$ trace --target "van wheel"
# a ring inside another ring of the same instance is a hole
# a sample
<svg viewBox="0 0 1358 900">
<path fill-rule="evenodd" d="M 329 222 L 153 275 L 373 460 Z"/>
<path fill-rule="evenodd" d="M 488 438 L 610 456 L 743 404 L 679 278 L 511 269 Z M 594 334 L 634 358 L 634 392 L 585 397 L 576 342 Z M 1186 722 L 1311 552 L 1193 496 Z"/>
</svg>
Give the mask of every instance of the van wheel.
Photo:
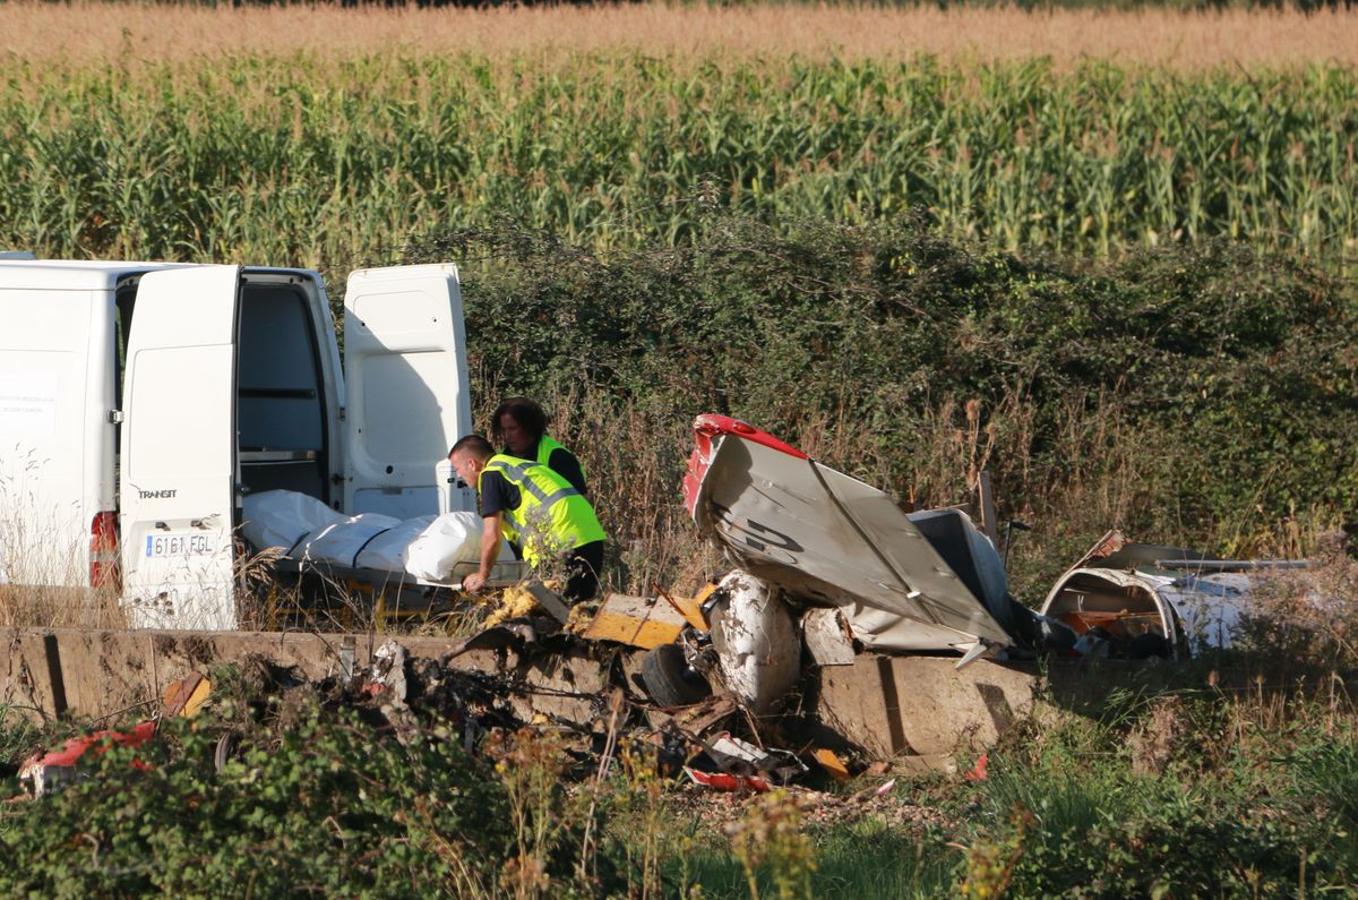
<svg viewBox="0 0 1358 900">
<path fill-rule="evenodd" d="M 648 693 L 654 701 L 664 707 L 675 707 L 691 705 L 701 701 L 711 694 L 711 688 L 706 679 L 689 667 L 681 648 L 673 643 L 654 648 L 646 653 L 641 663 L 641 679 Z"/>
</svg>

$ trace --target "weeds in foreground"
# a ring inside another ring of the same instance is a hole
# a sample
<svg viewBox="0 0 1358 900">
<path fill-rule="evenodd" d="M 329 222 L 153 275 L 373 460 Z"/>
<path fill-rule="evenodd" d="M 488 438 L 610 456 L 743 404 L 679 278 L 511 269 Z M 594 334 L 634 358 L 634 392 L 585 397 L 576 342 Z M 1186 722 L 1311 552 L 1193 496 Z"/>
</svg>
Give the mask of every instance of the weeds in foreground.
<svg viewBox="0 0 1358 900">
<path fill-rule="evenodd" d="M 1023 842 L 1025 834 L 1035 821 L 1034 815 L 1026 809 L 1019 808 L 1013 813 L 1010 832 L 996 842 L 982 840 L 973 844 L 967 851 L 966 872 L 960 888 L 960 896 L 974 900 L 992 900 L 1005 894 L 1013 878 L 1015 867 L 1023 853 Z"/>
<path fill-rule="evenodd" d="M 1130 703 L 1103 720 L 1054 710 L 992 749 L 986 779 L 903 777 L 900 800 L 932 810 L 927 821 L 898 825 L 871 819 L 830 826 L 814 824 L 814 798 L 798 791 L 716 802 L 726 821 L 689 819 L 674 801 L 680 788 L 656 771 L 646 745 L 624 746 L 611 776 L 591 764 L 582 780 L 555 734 L 502 734 L 488 745 L 499 765 L 467 755 L 453 723 L 430 721 L 397 735 L 374 730 L 355 713 L 302 702 L 277 717 L 250 712 L 259 687 L 221 674 L 214 702 L 193 725 L 169 721 L 162 741 L 137 751 L 150 769 L 132 769 L 130 752 L 109 751 L 94 776 L 41 803 L 0 805 L 0 889 L 11 892 L 118 894 L 151 890 L 230 890 L 244 882 L 266 891 L 304 884 L 329 892 L 388 895 L 399 889 L 467 897 L 670 895 L 715 897 L 936 896 L 1278 895 L 1358 890 L 1358 707 L 1317 694 L 1182 690 L 1161 701 Z M 243 734 L 244 753 L 217 773 L 209 762 L 217 734 L 226 727 Z M 1155 769 L 1137 767 L 1138 748 L 1127 736 L 1159 729 L 1169 736 Z M 36 734 L 0 717 L 0 749 L 23 753 Z"/>
<path fill-rule="evenodd" d="M 785 791 L 776 790 L 752 802 L 744 816 L 727 827 L 732 853 L 742 866 L 751 898 L 760 898 L 759 877 L 761 870 L 767 872 L 773 883 L 775 894 L 780 900 L 812 897 L 811 877 L 816 868 L 814 846 L 803 830 L 801 812 L 796 798 Z"/>
<path fill-rule="evenodd" d="M 211 764 L 218 732 L 211 721 L 163 723 L 157 740 L 136 750 L 112 749 L 99 758 L 91 775 L 47 802 L 3 805 L 0 814 L 0 893 L 15 894 L 124 895 L 152 892 L 280 895 L 302 891 L 390 896 L 402 892 L 452 892 L 469 879 L 457 861 L 470 868 L 475 882 L 489 883 L 511 847 L 505 793 L 480 763 L 467 757 L 455 742 L 420 733 L 404 744 L 375 734 L 352 713 L 327 714 L 313 708 L 296 718 L 288 728 L 258 732 L 239 758 L 217 773 Z M 455 847 L 456 853 L 438 853 L 436 847 Z"/>
<path fill-rule="evenodd" d="M 566 830 L 574 824 L 570 815 L 562 815 L 567 798 L 561 781 L 566 761 L 563 744 L 553 733 L 524 728 L 514 733 L 493 735 L 486 751 L 495 762 L 495 770 L 507 795 L 514 843 L 513 854 L 504 862 L 500 875 L 500 886 L 518 900 L 547 896 L 553 885 L 551 874 L 552 855 L 558 848 Z"/>
<path fill-rule="evenodd" d="M 955 800 L 959 814 L 969 814 L 975 834 L 967 868 L 968 882 L 993 888 L 1006 881 L 1011 896 L 1086 895 L 1252 895 L 1353 889 L 1358 883 L 1358 844 L 1351 839 L 1358 824 L 1349 797 L 1358 751 L 1358 707 L 1346 703 L 1336 729 L 1334 709 L 1316 694 L 1236 695 L 1210 690 L 1171 696 L 1142 705 L 1138 713 L 1106 722 L 1069 716 L 1050 721 L 1042 743 L 1018 739 L 990 755 L 989 777 Z M 1143 765 L 1148 742 L 1127 737 L 1159 731 L 1165 738 L 1155 749 L 1155 767 Z"/>
<path fill-rule="evenodd" d="M 664 888 L 661 878 L 661 868 L 665 855 L 675 851 L 674 842 L 667 840 L 667 832 L 673 823 L 666 796 L 668 783 L 659 771 L 653 749 L 634 740 L 624 740 L 619 749 L 615 775 L 609 783 L 612 789 L 609 804 L 611 814 L 626 833 L 620 833 L 621 849 L 627 860 L 630 891 L 644 897 L 663 896 Z"/>
</svg>

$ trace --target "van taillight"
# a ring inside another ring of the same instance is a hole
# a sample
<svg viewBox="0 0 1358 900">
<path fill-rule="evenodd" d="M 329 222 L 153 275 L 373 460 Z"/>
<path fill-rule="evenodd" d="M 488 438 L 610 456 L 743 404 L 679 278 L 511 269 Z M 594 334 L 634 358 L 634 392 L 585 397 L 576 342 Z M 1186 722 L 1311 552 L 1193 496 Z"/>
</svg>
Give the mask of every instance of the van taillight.
<svg viewBox="0 0 1358 900">
<path fill-rule="evenodd" d="M 96 588 L 109 587 L 119 589 L 118 566 L 118 530 L 117 513 L 110 511 L 96 513 L 91 525 L 89 578 L 91 586 Z"/>
</svg>

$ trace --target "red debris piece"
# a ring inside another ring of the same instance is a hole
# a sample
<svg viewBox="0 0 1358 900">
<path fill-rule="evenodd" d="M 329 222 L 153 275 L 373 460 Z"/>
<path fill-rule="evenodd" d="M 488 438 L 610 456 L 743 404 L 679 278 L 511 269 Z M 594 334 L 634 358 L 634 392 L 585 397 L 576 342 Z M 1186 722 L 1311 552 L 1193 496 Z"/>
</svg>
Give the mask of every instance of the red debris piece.
<svg viewBox="0 0 1358 900">
<path fill-rule="evenodd" d="M 743 776 L 726 773 L 712 773 L 698 771 L 688 767 L 683 769 L 694 783 L 717 790 L 729 792 L 739 792 L 762 793 L 769 791 L 771 787 L 768 781 L 758 776 Z"/>
<path fill-rule="evenodd" d="M 987 780 L 988 752 L 981 754 L 974 767 L 964 775 L 965 780 L 975 782 Z"/>
<path fill-rule="evenodd" d="M 150 740 L 156 732 L 157 723 L 151 719 L 137 725 L 127 732 L 100 730 L 87 735 L 69 739 L 61 750 L 51 752 L 35 760 L 37 764 L 45 766 L 73 766 L 88 751 L 93 747 L 95 755 L 100 755 L 112 746 L 124 746 L 135 747 L 140 746 Z M 138 768 L 147 768 L 138 760 L 132 764 Z"/>
</svg>

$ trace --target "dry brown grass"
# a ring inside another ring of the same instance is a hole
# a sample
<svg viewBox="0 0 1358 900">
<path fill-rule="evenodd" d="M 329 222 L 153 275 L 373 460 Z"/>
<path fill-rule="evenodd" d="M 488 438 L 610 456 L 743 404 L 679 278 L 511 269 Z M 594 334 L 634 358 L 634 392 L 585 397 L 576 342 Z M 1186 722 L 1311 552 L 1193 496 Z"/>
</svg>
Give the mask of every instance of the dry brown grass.
<svg viewBox="0 0 1358 900">
<path fill-rule="evenodd" d="M 67 588 L 43 586 L 0 585 L 0 628 L 84 628 L 120 630 L 127 627 L 127 619 L 119 603 L 117 594 L 111 590 Z"/>
<path fill-rule="evenodd" d="M 555 413 L 550 430 L 579 454 L 587 474 L 591 499 L 610 535 L 619 566 L 610 568 L 603 587 L 630 593 L 651 593 L 656 587 L 691 595 L 710 577 L 726 569 L 716 548 L 700 541 L 683 507 L 680 482 L 692 443 L 688 411 L 649 409 L 633 401 L 619 402 L 604 391 L 584 387 L 542 398 L 545 407 Z"/>
<path fill-rule="evenodd" d="M 1266 572 L 1255 579 L 1241 639 L 1243 647 L 1270 655 L 1299 669 L 1308 667 L 1323 671 L 1351 671 L 1358 667 L 1358 560 L 1349 553 L 1349 538 L 1343 532 L 1334 532 L 1316 539 L 1311 553 L 1312 567 L 1307 570 Z"/>
<path fill-rule="evenodd" d="M 1012 9 L 962 10 L 760 6 L 747 8 L 645 6 L 466 10 L 351 10 L 303 7 L 251 9 L 17 3 L 0 5 L 0 58 L 34 61 L 190 61 L 206 56 L 250 52 L 289 56 L 303 50 L 334 56 L 375 53 L 398 48 L 417 53 L 475 53 L 490 56 L 555 57 L 577 52 L 629 52 L 681 56 L 784 56 L 898 59 L 928 52 L 950 61 L 983 62 L 1048 55 L 1060 66 L 1090 57 L 1187 69 L 1239 64 L 1280 66 L 1328 61 L 1350 66 L 1358 61 L 1358 14 L 1230 11 L 1218 14 L 1184 14 L 1167 11 L 1118 12 L 1060 11 L 1031 14 Z"/>
</svg>

